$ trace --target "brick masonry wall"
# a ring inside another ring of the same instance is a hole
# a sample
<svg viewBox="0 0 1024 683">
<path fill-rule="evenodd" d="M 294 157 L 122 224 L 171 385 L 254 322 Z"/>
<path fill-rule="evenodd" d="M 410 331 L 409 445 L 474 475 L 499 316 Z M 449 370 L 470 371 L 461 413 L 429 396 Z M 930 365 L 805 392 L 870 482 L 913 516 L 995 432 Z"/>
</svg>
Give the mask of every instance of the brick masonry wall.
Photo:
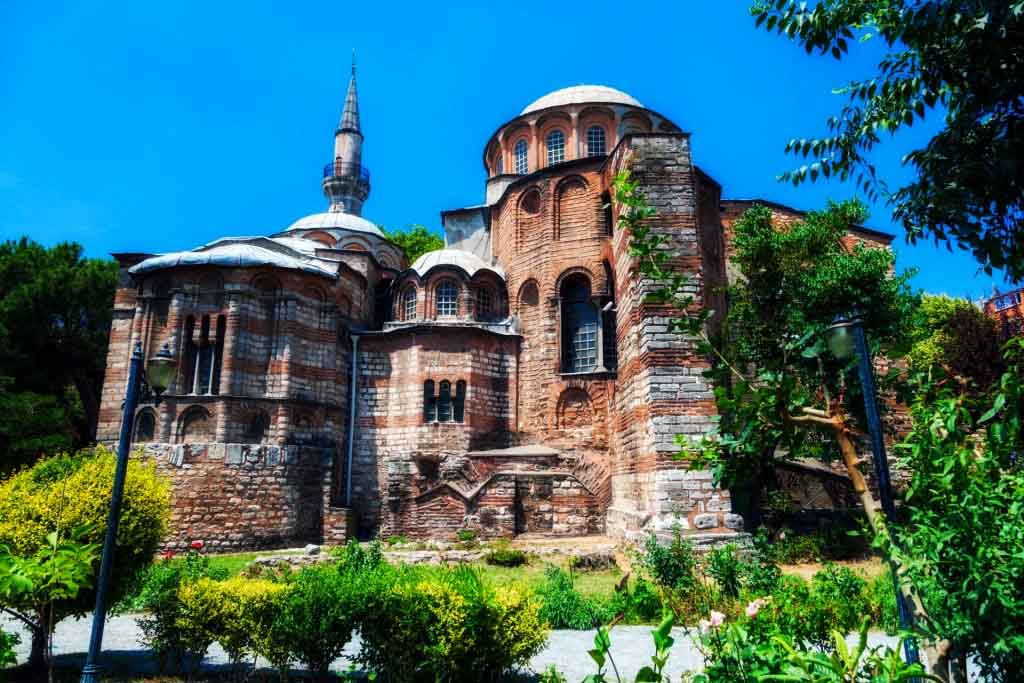
<svg viewBox="0 0 1024 683">
<path fill-rule="evenodd" d="M 323 484 L 334 454 L 333 450 L 314 447 L 211 443 L 203 444 L 155 444 L 144 445 L 144 456 L 155 458 L 160 473 L 169 478 L 173 486 L 172 531 L 163 544 L 166 549 L 185 550 L 193 540 L 201 540 L 214 552 L 238 551 L 301 545 L 322 540 Z M 336 533 L 329 540 L 341 540 Z M 336 528 L 339 522 L 335 517 L 332 528 Z"/>
<path fill-rule="evenodd" d="M 709 362 L 695 351 L 694 341 L 669 332 L 667 323 L 677 312 L 644 299 L 657 285 L 640 277 L 636 261 L 628 255 L 628 235 L 616 230 L 613 245 L 618 309 L 619 365 L 615 430 L 622 450 L 614 462 L 611 480 L 612 498 L 606 523 L 609 534 L 632 538 L 679 523 L 686 528 L 723 531 L 741 524 L 730 511 L 729 492 L 713 488 L 708 472 L 692 472 L 675 458 L 679 448 L 675 440 L 677 434 L 699 435 L 712 427 L 715 413 L 712 389 L 702 376 Z M 629 168 L 657 213 L 649 222 L 654 231 L 666 236 L 668 247 L 678 254 L 673 265 L 691 277 L 687 292 L 694 297 L 694 309 L 705 305 L 705 293 L 710 290 L 704 274 L 720 279 L 724 269 L 721 243 L 705 243 L 718 232 L 718 219 L 713 202 L 700 203 L 700 191 L 714 195 L 718 189 L 698 178 L 690 158 L 689 137 L 684 134 L 628 135 L 616 149 L 605 170 L 608 183 L 620 171 Z"/>
</svg>

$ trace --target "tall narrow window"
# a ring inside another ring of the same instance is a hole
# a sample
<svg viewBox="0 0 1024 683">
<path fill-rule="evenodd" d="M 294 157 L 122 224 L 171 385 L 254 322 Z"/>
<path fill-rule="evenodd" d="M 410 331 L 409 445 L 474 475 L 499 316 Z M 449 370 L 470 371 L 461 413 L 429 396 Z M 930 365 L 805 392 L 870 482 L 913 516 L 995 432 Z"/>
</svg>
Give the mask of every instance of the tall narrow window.
<svg viewBox="0 0 1024 683">
<path fill-rule="evenodd" d="M 450 318 L 457 317 L 458 313 L 458 288 L 455 282 L 450 280 L 446 280 L 437 286 L 436 290 L 436 309 L 438 318 Z"/>
<path fill-rule="evenodd" d="M 500 154 L 496 158 L 494 166 L 495 171 L 495 175 L 501 175 L 504 173 L 503 158 Z"/>
<path fill-rule="evenodd" d="M 528 173 L 528 147 L 526 139 L 521 139 L 514 145 L 515 169 L 515 173 L 519 175 L 524 175 Z"/>
<path fill-rule="evenodd" d="M 211 340 L 210 317 L 207 315 L 202 317 L 198 356 L 195 372 L 193 393 L 202 395 L 209 393 L 210 381 L 210 375 L 213 363 L 213 347 Z"/>
<path fill-rule="evenodd" d="M 564 133 L 559 130 L 553 130 L 548 135 L 546 140 L 547 154 L 547 165 L 553 165 L 565 161 L 565 140 Z"/>
<path fill-rule="evenodd" d="M 416 316 L 417 294 L 415 286 L 410 286 L 404 290 L 402 298 L 402 319 L 406 321 L 415 320 Z"/>
<path fill-rule="evenodd" d="M 477 319 L 481 321 L 491 321 L 494 317 L 494 302 L 491 290 L 485 287 L 482 287 L 477 290 Z"/>
<path fill-rule="evenodd" d="M 437 420 L 437 401 L 435 393 L 434 384 L 433 380 L 426 380 L 424 383 L 424 422 L 432 422 Z"/>
<path fill-rule="evenodd" d="M 464 414 L 466 390 L 466 383 L 463 379 L 456 382 L 456 392 L 454 401 L 453 414 L 454 421 L 460 423 L 464 422 Z"/>
<path fill-rule="evenodd" d="M 602 156 L 606 154 L 606 143 L 605 132 L 603 128 L 599 126 L 591 126 L 587 131 L 586 135 L 587 147 L 587 157 Z"/>
<path fill-rule="evenodd" d="M 610 192 L 604 192 L 601 196 L 602 207 L 603 225 L 604 234 L 609 236 L 613 234 L 614 228 L 614 220 Z"/>
<path fill-rule="evenodd" d="M 181 383 L 182 393 L 187 394 L 194 393 L 194 379 L 197 365 L 198 347 L 195 338 L 195 320 L 194 316 L 188 316 L 185 321 L 183 333 L 183 361 L 181 370 L 182 374 L 182 381 Z"/>
<path fill-rule="evenodd" d="M 439 395 L 437 405 L 437 422 L 448 422 L 452 421 L 452 411 L 453 407 L 452 403 L 451 384 L 448 380 L 442 380 L 439 385 Z"/>
<path fill-rule="evenodd" d="M 219 394 L 225 340 L 226 326 L 226 318 L 223 314 L 217 317 L 216 330 L 216 337 L 213 354 L 213 366 L 211 372 L 211 378 L 210 393 L 215 395 Z"/>
<path fill-rule="evenodd" d="M 597 330 L 598 320 L 596 308 L 590 300 L 590 283 L 583 275 L 573 275 L 566 279 L 561 288 L 562 332 L 562 371 L 567 373 L 593 371 L 597 366 Z"/>
</svg>

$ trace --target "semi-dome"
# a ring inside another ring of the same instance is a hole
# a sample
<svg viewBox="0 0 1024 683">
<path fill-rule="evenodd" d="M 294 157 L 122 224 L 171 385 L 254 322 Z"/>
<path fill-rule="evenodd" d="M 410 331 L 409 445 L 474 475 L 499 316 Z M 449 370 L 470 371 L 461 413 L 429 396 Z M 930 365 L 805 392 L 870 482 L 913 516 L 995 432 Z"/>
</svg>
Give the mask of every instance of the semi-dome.
<svg viewBox="0 0 1024 683">
<path fill-rule="evenodd" d="M 551 107 L 587 103 L 608 103 L 623 104 L 638 107 L 644 107 L 640 102 L 625 92 L 604 85 L 578 85 L 557 90 L 540 97 L 523 109 L 519 115 L 523 115 Z"/>
<path fill-rule="evenodd" d="M 302 271 L 336 278 L 331 262 L 316 258 L 310 250 L 295 244 L 298 240 L 257 237 L 239 237 L 235 238 L 223 238 L 189 251 L 172 252 L 147 258 L 129 269 L 130 274 L 138 275 L 158 270 L 180 267 L 201 266 L 236 267 L 261 267 L 268 266 L 285 269 Z"/>
<path fill-rule="evenodd" d="M 285 233 L 301 230 L 332 229 L 340 229 L 371 234 L 381 238 L 385 237 L 381 230 L 374 224 L 368 220 L 355 214 L 338 211 L 329 211 L 309 215 L 299 219 L 285 229 Z"/>
<path fill-rule="evenodd" d="M 473 253 L 463 250 L 446 248 L 425 253 L 415 260 L 411 267 L 421 278 L 434 268 L 442 266 L 453 266 L 463 270 L 471 277 L 480 270 L 490 270 L 504 279 L 504 272 L 500 267 L 489 265 Z"/>
</svg>

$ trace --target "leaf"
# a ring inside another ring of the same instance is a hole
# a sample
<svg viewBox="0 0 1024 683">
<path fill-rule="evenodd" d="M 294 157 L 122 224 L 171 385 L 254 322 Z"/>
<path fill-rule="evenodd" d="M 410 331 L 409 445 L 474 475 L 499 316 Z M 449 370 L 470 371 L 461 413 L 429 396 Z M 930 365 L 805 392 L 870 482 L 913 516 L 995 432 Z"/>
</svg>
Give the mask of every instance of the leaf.
<svg viewBox="0 0 1024 683">
<path fill-rule="evenodd" d="M 984 423 L 990 420 L 1004 407 L 1006 400 L 1006 396 L 1004 393 L 1000 393 L 996 398 L 991 409 L 982 415 L 979 419 L 979 424 Z"/>
</svg>

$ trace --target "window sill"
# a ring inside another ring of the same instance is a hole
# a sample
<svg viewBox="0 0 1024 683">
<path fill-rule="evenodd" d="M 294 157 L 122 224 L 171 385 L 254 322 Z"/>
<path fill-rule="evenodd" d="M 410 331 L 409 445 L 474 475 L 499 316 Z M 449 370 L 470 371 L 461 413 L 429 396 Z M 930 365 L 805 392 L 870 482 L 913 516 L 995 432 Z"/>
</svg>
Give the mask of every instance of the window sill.
<svg viewBox="0 0 1024 683">
<path fill-rule="evenodd" d="M 586 377 L 602 378 L 617 377 L 617 370 L 599 369 L 580 372 L 563 372 L 559 373 L 559 376 L 565 378 L 588 378 Z"/>
</svg>

